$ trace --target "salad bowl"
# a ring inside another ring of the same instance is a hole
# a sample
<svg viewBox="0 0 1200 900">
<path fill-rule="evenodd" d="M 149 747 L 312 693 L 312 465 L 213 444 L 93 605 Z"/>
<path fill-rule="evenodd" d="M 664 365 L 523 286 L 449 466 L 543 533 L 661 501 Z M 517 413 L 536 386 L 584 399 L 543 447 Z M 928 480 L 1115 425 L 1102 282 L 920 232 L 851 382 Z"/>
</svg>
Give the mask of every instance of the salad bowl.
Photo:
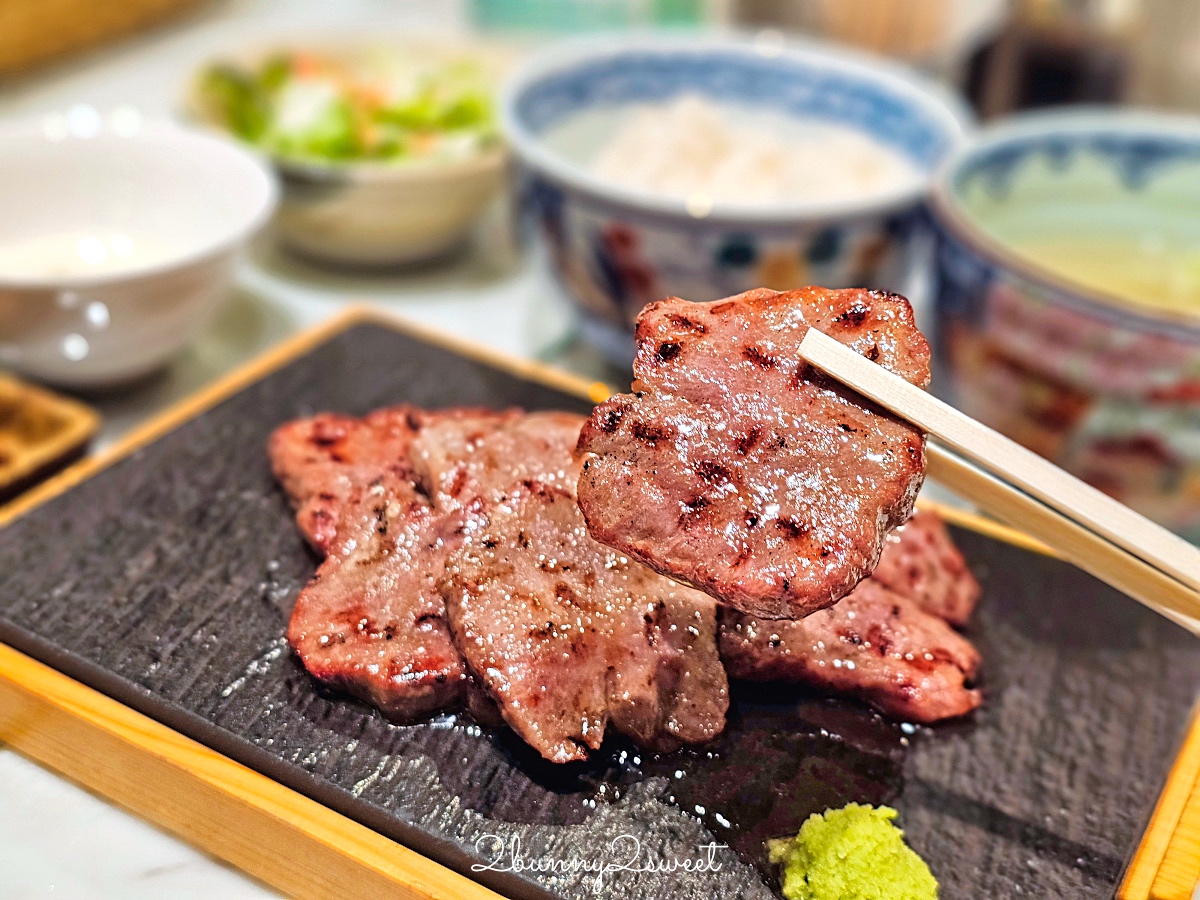
<svg viewBox="0 0 1200 900">
<path fill-rule="evenodd" d="M 298 36 L 266 48 L 247 51 L 205 66 L 192 81 L 188 105 L 193 115 L 205 124 L 233 134 L 272 160 L 284 187 L 276 227 L 285 246 L 324 262 L 371 266 L 409 263 L 441 255 L 458 245 L 504 184 L 507 153 L 494 122 L 490 87 L 507 66 L 507 52 L 492 45 L 431 40 Z"/>
</svg>

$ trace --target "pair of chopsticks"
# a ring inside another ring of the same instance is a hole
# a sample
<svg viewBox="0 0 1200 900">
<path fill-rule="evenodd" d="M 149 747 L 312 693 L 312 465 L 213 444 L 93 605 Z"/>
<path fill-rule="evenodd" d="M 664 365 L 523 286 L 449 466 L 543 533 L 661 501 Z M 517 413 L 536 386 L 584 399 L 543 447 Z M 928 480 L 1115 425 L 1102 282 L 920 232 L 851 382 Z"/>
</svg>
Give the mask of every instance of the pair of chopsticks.
<svg viewBox="0 0 1200 900">
<path fill-rule="evenodd" d="M 1074 477 L 1039 456 L 940 401 L 812 327 L 800 343 L 800 353 L 809 364 L 927 433 L 927 471 L 930 477 L 999 520 L 1042 541 L 1072 563 L 1192 632 L 1200 637 L 1200 549 Z"/>
</svg>

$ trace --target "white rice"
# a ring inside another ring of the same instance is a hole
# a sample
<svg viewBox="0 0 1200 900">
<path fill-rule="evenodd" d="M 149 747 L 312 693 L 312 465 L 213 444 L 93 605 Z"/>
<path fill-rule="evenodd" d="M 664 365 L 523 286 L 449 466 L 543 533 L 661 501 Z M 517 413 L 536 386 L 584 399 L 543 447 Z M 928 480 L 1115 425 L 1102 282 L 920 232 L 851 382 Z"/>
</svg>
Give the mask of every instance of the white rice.
<svg viewBox="0 0 1200 900">
<path fill-rule="evenodd" d="M 689 201 L 689 205 L 719 204 L 756 205 L 782 202 L 857 200 L 907 187 L 919 181 L 919 171 L 901 155 L 850 128 L 818 120 L 805 121 L 778 114 L 749 116 L 696 95 L 685 95 L 667 104 L 638 106 L 627 111 L 624 120 L 592 161 L 593 173 L 615 183 Z"/>
</svg>

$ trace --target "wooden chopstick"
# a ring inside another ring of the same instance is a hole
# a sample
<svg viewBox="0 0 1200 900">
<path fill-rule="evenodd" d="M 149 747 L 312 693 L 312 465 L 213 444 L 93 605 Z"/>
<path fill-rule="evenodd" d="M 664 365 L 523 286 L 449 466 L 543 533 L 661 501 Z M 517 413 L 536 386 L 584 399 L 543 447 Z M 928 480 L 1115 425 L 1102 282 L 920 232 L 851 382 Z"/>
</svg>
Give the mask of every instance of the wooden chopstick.
<svg viewBox="0 0 1200 900">
<path fill-rule="evenodd" d="M 1044 529 L 1036 536 L 1082 567 L 1174 620 L 1200 618 L 1200 550 L 1026 449 L 949 406 L 812 327 L 800 344 L 800 352 L 807 362 L 914 425 L 981 468 L 954 466 L 951 454 L 935 454 L 940 481 L 957 480 L 960 489 L 983 509 L 1016 526 Z M 1156 569 L 1167 581 L 1147 575 Z M 987 482 L 976 476 L 991 474 Z M 994 488 L 1001 483 L 1007 491 Z M 1145 568 L 1130 563 L 1141 561 Z"/>
<path fill-rule="evenodd" d="M 997 519 L 1034 537 L 1051 547 L 1066 560 L 1175 622 L 1200 637 L 1200 596 L 1178 581 L 1043 504 L 931 441 L 927 445 L 927 475 L 956 494 L 975 503 Z"/>
</svg>

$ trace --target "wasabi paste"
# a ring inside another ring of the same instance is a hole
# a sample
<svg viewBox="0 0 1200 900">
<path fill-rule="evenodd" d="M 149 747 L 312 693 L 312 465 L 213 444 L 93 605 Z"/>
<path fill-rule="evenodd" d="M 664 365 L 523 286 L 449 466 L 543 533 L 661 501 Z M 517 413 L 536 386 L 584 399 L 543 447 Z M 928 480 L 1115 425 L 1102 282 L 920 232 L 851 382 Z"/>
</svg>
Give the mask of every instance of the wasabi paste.
<svg viewBox="0 0 1200 900">
<path fill-rule="evenodd" d="M 903 832 L 891 822 L 897 815 L 896 809 L 852 803 L 843 808 L 812 815 L 806 820 L 795 838 L 773 840 L 768 843 L 771 862 L 782 866 L 781 880 L 785 900 L 937 900 L 938 885 L 927 865 L 903 840 Z"/>
</svg>

